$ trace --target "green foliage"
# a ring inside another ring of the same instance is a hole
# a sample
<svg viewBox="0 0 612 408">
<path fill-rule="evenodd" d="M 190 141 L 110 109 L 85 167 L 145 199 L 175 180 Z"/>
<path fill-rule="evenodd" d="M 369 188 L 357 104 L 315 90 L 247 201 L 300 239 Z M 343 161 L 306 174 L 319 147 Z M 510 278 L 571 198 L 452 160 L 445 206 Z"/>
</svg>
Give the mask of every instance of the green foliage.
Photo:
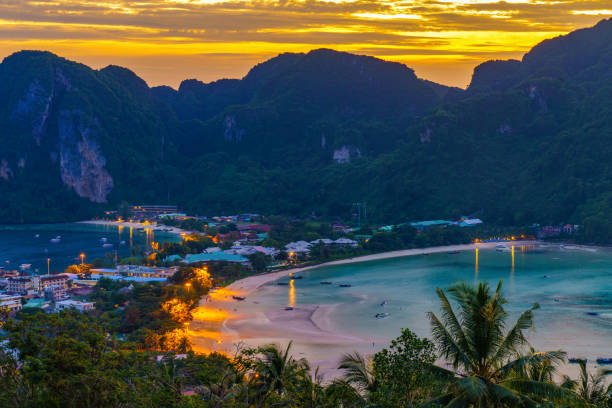
<svg viewBox="0 0 612 408">
<path fill-rule="evenodd" d="M 408 329 L 404 329 L 399 337 L 391 342 L 390 346 L 375 354 L 373 360 L 373 375 L 376 379 L 376 388 L 370 395 L 371 401 L 381 407 L 417 406 L 429 400 L 432 395 L 440 395 L 451 377 L 441 375 L 432 368 L 437 356 L 435 345 L 429 340 L 425 338 L 421 339 Z"/>
</svg>

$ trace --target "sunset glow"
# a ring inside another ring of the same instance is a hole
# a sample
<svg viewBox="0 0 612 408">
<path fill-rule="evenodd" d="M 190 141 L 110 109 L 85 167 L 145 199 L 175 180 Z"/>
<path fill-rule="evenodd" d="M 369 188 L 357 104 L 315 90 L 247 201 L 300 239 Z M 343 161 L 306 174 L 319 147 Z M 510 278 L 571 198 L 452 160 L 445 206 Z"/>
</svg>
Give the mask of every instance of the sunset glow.
<svg viewBox="0 0 612 408">
<path fill-rule="evenodd" d="M 612 13 L 606 1 L 513 0 L 501 2 L 485 0 L 401 1 L 342 0 L 328 1 L 226 0 L 164 0 L 95 2 L 90 0 L 32 1 L 0 2 L 0 57 L 22 49 L 44 49 L 97 68 L 112 64 L 126 66 L 140 75 L 151 85 L 165 84 L 177 87 L 181 80 L 191 77 L 209 81 L 224 77 L 241 77 L 255 64 L 283 52 L 303 52 L 322 47 L 375 56 L 383 59 L 402 62 L 415 69 L 420 77 L 452 85 L 464 86 L 468 83 L 474 66 L 488 59 L 520 58 L 525 51 L 542 40 L 593 24 Z"/>
</svg>

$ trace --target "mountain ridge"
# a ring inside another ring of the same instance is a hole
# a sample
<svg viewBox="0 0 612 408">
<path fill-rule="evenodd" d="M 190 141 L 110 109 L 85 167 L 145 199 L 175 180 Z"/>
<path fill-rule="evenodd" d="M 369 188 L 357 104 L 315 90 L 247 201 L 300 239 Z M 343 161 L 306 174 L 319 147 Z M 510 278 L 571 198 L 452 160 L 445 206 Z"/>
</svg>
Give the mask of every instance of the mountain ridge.
<svg viewBox="0 0 612 408">
<path fill-rule="evenodd" d="M 186 79 L 177 90 L 167 87 L 150 87 L 132 71 L 112 65 L 96 71 L 45 52 L 17 53 L 0 63 L 0 125 L 4 130 L 0 147 L 0 219 L 4 222 L 48 221 L 86 217 L 119 201 L 173 203 L 195 213 L 254 211 L 265 213 L 347 215 L 352 202 L 367 201 L 372 218 L 387 221 L 458 216 L 478 212 L 487 221 L 504 224 L 597 220 L 599 224 L 612 225 L 605 215 L 612 192 L 612 167 L 608 166 L 612 136 L 611 47 L 604 39 L 612 29 L 612 18 L 577 33 L 552 39 L 533 48 L 521 61 L 489 61 L 478 66 L 467 92 L 419 79 L 410 68 L 397 63 L 325 49 L 296 54 L 285 53 L 253 67 L 242 79 L 224 79 L 208 83 Z M 48 215 L 39 208 L 52 208 Z"/>
</svg>

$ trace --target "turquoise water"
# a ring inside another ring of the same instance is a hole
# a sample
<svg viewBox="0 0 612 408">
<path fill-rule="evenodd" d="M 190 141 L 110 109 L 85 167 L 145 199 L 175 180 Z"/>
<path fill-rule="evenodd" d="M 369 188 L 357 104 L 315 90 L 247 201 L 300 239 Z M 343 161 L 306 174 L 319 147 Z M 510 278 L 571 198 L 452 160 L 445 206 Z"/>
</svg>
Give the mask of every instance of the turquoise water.
<svg viewBox="0 0 612 408">
<path fill-rule="evenodd" d="M 249 298 L 264 307 L 276 307 L 290 305 L 338 305 L 329 316 L 334 325 L 347 332 L 366 337 L 391 339 L 398 336 L 402 328 L 407 327 L 422 336 L 429 336 L 430 328 L 426 312 L 439 312 L 436 288 L 445 289 L 457 282 L 487 281 L 493 288 L 503 278 L 503 291 L 508 300 L 507 309 L 512 318 L 536 302 L 542 307 L 534 313 L 536 330 L 529 333 L 530 343 L 540 350 L 564 349 L 571 356 L 587 358 L 612 357 L 612 249 L 580 249 L 575 247 L 537 246 L 522 250 L 518 246 L 514 252 L 514 263 L 512 253 L 492 250 L 466 251 L 454 255 L 442 253 L 320 268 L 302 274 L 304 279 L 294 281 L 295 289 L 270 283 Z M 390 313 L 387 318 L 377 319 L 375 315 L 382 312 Z M 332 281 L 334 285 L 321 285 L 320 281 Z M 352 284 L 348 288 L 337 287 L 340 283 Z"/>
<path fill-rule="evenodd" d="M 143 248 L 152 241 L 177 240 L 177 236 L 166 233 L 133 229 L 130 235 L 130 229 L 113 226 L 74 223 L 66 224 L 0 226 L 0 265 L 8 269 L 17 269 L 20 264 L 31 264 L 31 273 L 47 273 L 47 267 L 46 258 L 50 258 L 50 272 L 63 272 L 68 265 L 80 262 L 79 254 L 84 253 L 86 262 L 98 258 L 102 258 L 108 253 L 114 254 L 116 250 L 119 257 L 129 256 L 131 247 L 137 245 Z M 50 241 L 58 235 L 62 237 L 56 244 Z M 105 243 L 101 238 L 106 238 Z M 102 246 L 107 243 L 107 247 Z"/>
</svg>

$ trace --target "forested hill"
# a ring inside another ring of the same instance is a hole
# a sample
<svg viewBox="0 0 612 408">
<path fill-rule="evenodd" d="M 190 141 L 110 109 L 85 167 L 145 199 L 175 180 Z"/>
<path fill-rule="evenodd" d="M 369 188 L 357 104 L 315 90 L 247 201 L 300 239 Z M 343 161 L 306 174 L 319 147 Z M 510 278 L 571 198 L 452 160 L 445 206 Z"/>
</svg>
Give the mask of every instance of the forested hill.
<svg viewBox="0 0 612 408">
<path fill-rule="evenodd" d="M 490 61 L 477 67 L 467 92 L 418 79 L 410 68 L 397 63 L 323 49 L 303 54 L 282 54 L 254 67 L 243 79 L 226 79 L 206 84 L 195 80 L 185 80 L 177 91 L 167 87 L 150 88 L 131 71 L 113 66 L 97 71 L 44 52 L 21 52 L 6 58 L 0 66 L 0 221 L 5 222 L 43 221 L 90 215 L 99 208 L 116 205 L 119 201 L 180 204 L 184 209 L 202 214 L 254 211 L 265 213 L 347 215 L 351 202 L 366 201 L 371 218 L 387 221 L 447 217 L 478 212 L 487 221 L 510 224 L 561 222 L 590 223 L 612 231 L 612 178 L 612 24 L 612 20 L 603 20 L 598 25 L 538 44 L 520 61 Z"/>
</svg>

